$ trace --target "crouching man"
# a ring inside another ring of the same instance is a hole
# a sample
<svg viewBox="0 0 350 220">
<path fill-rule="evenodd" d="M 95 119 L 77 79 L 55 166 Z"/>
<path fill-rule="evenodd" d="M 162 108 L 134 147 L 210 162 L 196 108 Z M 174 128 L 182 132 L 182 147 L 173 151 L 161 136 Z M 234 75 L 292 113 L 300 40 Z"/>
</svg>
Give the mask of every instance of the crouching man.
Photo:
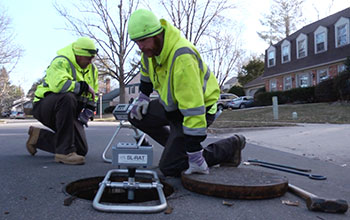
<svg viewBox="0 0 350 220">
<path fill-rule="evenodd" d="M 98 92 L 98 69 L 91 63 L 97 52 L 94 42 L 90 38 L 82 37 L 75 42 L 58 51 L 57 54 L 46 71 L 46 75 L 42 84 L 38 85 L 35 94 L 33 110 L 33 116 L 52 131 L 31 126 L 28 131 L 29 137 L 26 144 L 26 147 L 29 153 L 34 156 L 38 149 L 55 154 L 55 161 L 59 163 L 76 165 L 85 163 L 85 156 L 89 150 L 83 125 L 87 126 L 88 121 L 94 114 L 97 98 L 94 94 Z"/>
<path fill-rule="evenodd" d="M 140 9 L 132 13 L 128 23 L 128 32 L 130 37 L 138 46 L 142 52 L 141 59 L 141 77 L 139 97 L 134 101 L 134 105 L 129 115 L 129 121 L 135 126 L 147 134 L 160 144 L 165 147 L 158 166 L 165 176 L 179 176 L 185 169 L 185 174 L 198 173 L 209 174 L 209 167 L 218 164 L 237 166 L 241 163 L 241 151 L 245 145 L 245 138 L 241 135 L 235 135 L 231 137 L 211 144 L 203 149 L 200 143 L 206 139 L 207 128 L 214 120 L 217 109 L 216 104 L 220 92 L 217 80 L 203 60 L 194 45 L 180 35 L 180 31 L 164 19 L 159 20 L 151 11 Z M 149 97 L 153 90 L 157 91 L 160 97 L 156 100 L 151 101 Z"/>
</svg>

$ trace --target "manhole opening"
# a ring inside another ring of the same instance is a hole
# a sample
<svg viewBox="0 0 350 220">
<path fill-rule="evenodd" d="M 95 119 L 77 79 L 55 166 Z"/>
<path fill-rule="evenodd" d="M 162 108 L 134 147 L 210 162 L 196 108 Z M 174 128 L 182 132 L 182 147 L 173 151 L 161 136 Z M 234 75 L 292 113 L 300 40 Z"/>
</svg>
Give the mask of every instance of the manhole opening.
<svg viewBox="0 0 350 220">
<path fill-rule="evenodd" d="M 151 201 L 155 200 L 159 200 L 159 196 L 156 189 L 138 189 L 134 190 L 134 200 L 129 200 L 127 190 L 116 188 L 106 187 L 100 201 L 102 203 L 137 203 Z M 99 184 L 103 181 L 104 177 L 92 177 L 78 180 L 70 183 L 64 188 L 65 192 L 75 197 L 87 200 L 93 200 L 99 188 Z M 163 190 L 165 197 L 170 196 L 174 191 L 173 187 L 169 184 L 161 180 L 160 181 L 163 186 Z M 109 180 L 113 182 L 122 182 L 128 180 L 127 176 L 121 175 L 111 175 Z M 149 183 L 153 182 L 151 178 L 140 176 L 141 177 L 135 176 L 135 182 Z"/>
</svg>

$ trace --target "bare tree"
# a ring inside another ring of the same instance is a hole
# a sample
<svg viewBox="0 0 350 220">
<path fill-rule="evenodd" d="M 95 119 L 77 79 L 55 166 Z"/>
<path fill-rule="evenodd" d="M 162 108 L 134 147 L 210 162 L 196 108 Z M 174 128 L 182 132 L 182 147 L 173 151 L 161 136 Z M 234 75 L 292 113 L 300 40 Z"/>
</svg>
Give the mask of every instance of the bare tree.
<svg viewBox="0 0 350 220">
<path fill-rule="evenodd" d="M 225 81 L 231 76 L 233 72 L 238 72 L 241 65 L 241 59 L 244 53 L 241 47 L 240 40 L 237 32 L 237 36 L 233 37 L 232 34 L 224 33 L 217 31 L 212 34 L 212 37 L 207 40 L 205 45 L 202 46 L 202 48 L 207 47 L 208 50 L 203 53 L 206 58 L 209 62 L 208 64 L 215 75 L 218 81 L 220 88 L 222 88 Z"/>
<path fill-rule="evenodd" d="M 268 29 L 260 32 L 257 32 L 260 38 L 271 44 L 276 43 L 284 38 L 289 36 L 291 33 L 297 29 L 297 25 L 304 22 L 304 19 L 302 15 L 302 6 L 305 0 L 275 0 L 271 6 L 270 13 L 264 15 L 264 19 L 260 19 L 260 23 Z"/>
<path fill-rule="evenodd" d="M 3 66 L 8 66 L 9 71 L 7 72 L 11 72 L 15 67 L 22 55 L 23 51 L 19 46 L 15 44 L 14 39 L 15 41 L 15 34 L 11 28 L 11 18 L 7 15 L 7 11 L 0 6 L 0 67 Z"/>
<path fill-rule="evenodd" d="M 222 23 L 225 19 L 223 13 L 231 9 L 235 9 L 235 5 L 231 3 L 233 1 L 225 0 L 180 0 L 176 1 L 170 0 L 160 0 L 160 3 L 166 11 L 170 19 L 174 26 L 181 30 L 185 37 L 195 45 L 199 42 L 200 38 L 204 35 L 209 31 L 209 27 L 214 23 Z"/>
<path fill-rule="evenodd" d="M 87 36 L 93 39 L 97 42 L 99 49 L 103 51 L 97 55 L 97 65 L 101 74 L 109 75 L 118 80 L 120 91 L 120 103 L 126 103 L 125 98 L 125 86 L 138 72 L 139 61 L 131 60 L 129 55 L 135 55 L 133 50 L 134 44 L 128 39 L 127 28 L 127 21 L 133 11 L 137 8 L 139 1 L 134 0 L 126 1 L 121 0 L 117 1 L 99 0 L 80 1 L 80 4 L 74 4 L 75 11 L 69 11 L 66 7 L 60 6 L 56 1 L 55 6 L 56 10 L 68 21 L 68 30 L 80 36 Z"/>
<path fill-rule="evenodd" d="M 220 87 L 222 86 L 228 77 L 232 76 L 234 71 L 235 73 L 239 67 L 241 58 L 243 54 L 241 48 L 239 35 L 240 29 L 234 26 L 234 22 L 228 19 L 226 15 L 236 8 L 235 4 L 228 0 L 181 0 L 177 1 L 167 0 L 161 0 L 160 3 L 166 11 L 172 23 L 179 29 L 180 29 L 184 36 L 195 45 L 196 45 L 201 52 L 202 56 L 206 58 L 208 65 L 215 75 L 218 80 Z"/>
<path fill-rule="evenodd" d="M 321 11 L 320 10 L 317 4 L 318 3 L 313 3 L 312 6 L 316 13 L 316 20 L 322 19 L 321 18 L 321 17 L 330 15 L 332 11 L 332 9 L 335 3 L 334 0 L 329 0 L 331 1 L 327 4 L 327 8 L 325 10 Z M 310 22 L 314 21 L 314 20 L 313 18 Z"/>
</svg>

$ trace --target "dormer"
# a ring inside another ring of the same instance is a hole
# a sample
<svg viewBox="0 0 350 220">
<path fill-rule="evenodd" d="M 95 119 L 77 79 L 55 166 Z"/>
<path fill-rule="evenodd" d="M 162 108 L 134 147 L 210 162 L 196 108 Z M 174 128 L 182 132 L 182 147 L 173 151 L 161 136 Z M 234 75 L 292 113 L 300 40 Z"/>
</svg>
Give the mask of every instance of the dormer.
<svg viewBox="0 0 350 220">
<path fill-rule="evenodd" d="M 281 63 L 286 63 L 290 61 L 291 59 L 291 45 L 290 41 L 286 40 L 284 40 L 281 45 Z"/>
<path fill-rule="evenodd" d="M 315 54 L 321 53 L 327 51 L 328 43 L 328 30 L 327 28 L 323 26 L 320 26 L 315 30 L 314 35 L 314 50 Z"/>
<path fill-rule="evenodd" d="M 299 59 L 307 56 L 307 35 L 303 33 L 300 33 L 296 40 L 296 49 L 297 59 Z"/>
<path fill-rule="evenodd" d="M 338 19 L 338 20 L 335 24 L 335 46 L 336 48 L 341 47 L 345 45 L 349 44 L 349 18 L 342 17 Z"/>
<path fill-rule="evenodd" d="M 267 52 L 268 65 L 266 66 L 271 67 L 276 65 L 276 49 L 275 47 L 271 45 L 268 49 Z"/>
</svg>

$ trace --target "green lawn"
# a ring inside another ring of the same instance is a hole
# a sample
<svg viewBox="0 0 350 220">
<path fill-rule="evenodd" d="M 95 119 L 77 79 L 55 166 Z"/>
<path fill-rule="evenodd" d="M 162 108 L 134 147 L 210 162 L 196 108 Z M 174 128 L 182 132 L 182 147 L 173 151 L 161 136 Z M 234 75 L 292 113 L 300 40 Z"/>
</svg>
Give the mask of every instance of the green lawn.
<svg viewBox="0 0 350 220">
<path fill-rule="evenodd" d="M 346 124 L 350 124 L 350 103 L 341 103 L 338 102 L 334 103 L 318 103 L 306 104 L 284 105 L 279 105 L 278 112 L 279 117 L 278 120 L 274 120 L 272 106 L 258 107 L 239 110 L 224 110 L 220 116 L 211 127 L 221 128 L 240 127 L 251 127 L 274 126 L 284 126 L 296 123 L 323 123 Z M 292 116 L 293 111 L 297 113 L 298 118 L 293 120 Z"/>
</svg>

